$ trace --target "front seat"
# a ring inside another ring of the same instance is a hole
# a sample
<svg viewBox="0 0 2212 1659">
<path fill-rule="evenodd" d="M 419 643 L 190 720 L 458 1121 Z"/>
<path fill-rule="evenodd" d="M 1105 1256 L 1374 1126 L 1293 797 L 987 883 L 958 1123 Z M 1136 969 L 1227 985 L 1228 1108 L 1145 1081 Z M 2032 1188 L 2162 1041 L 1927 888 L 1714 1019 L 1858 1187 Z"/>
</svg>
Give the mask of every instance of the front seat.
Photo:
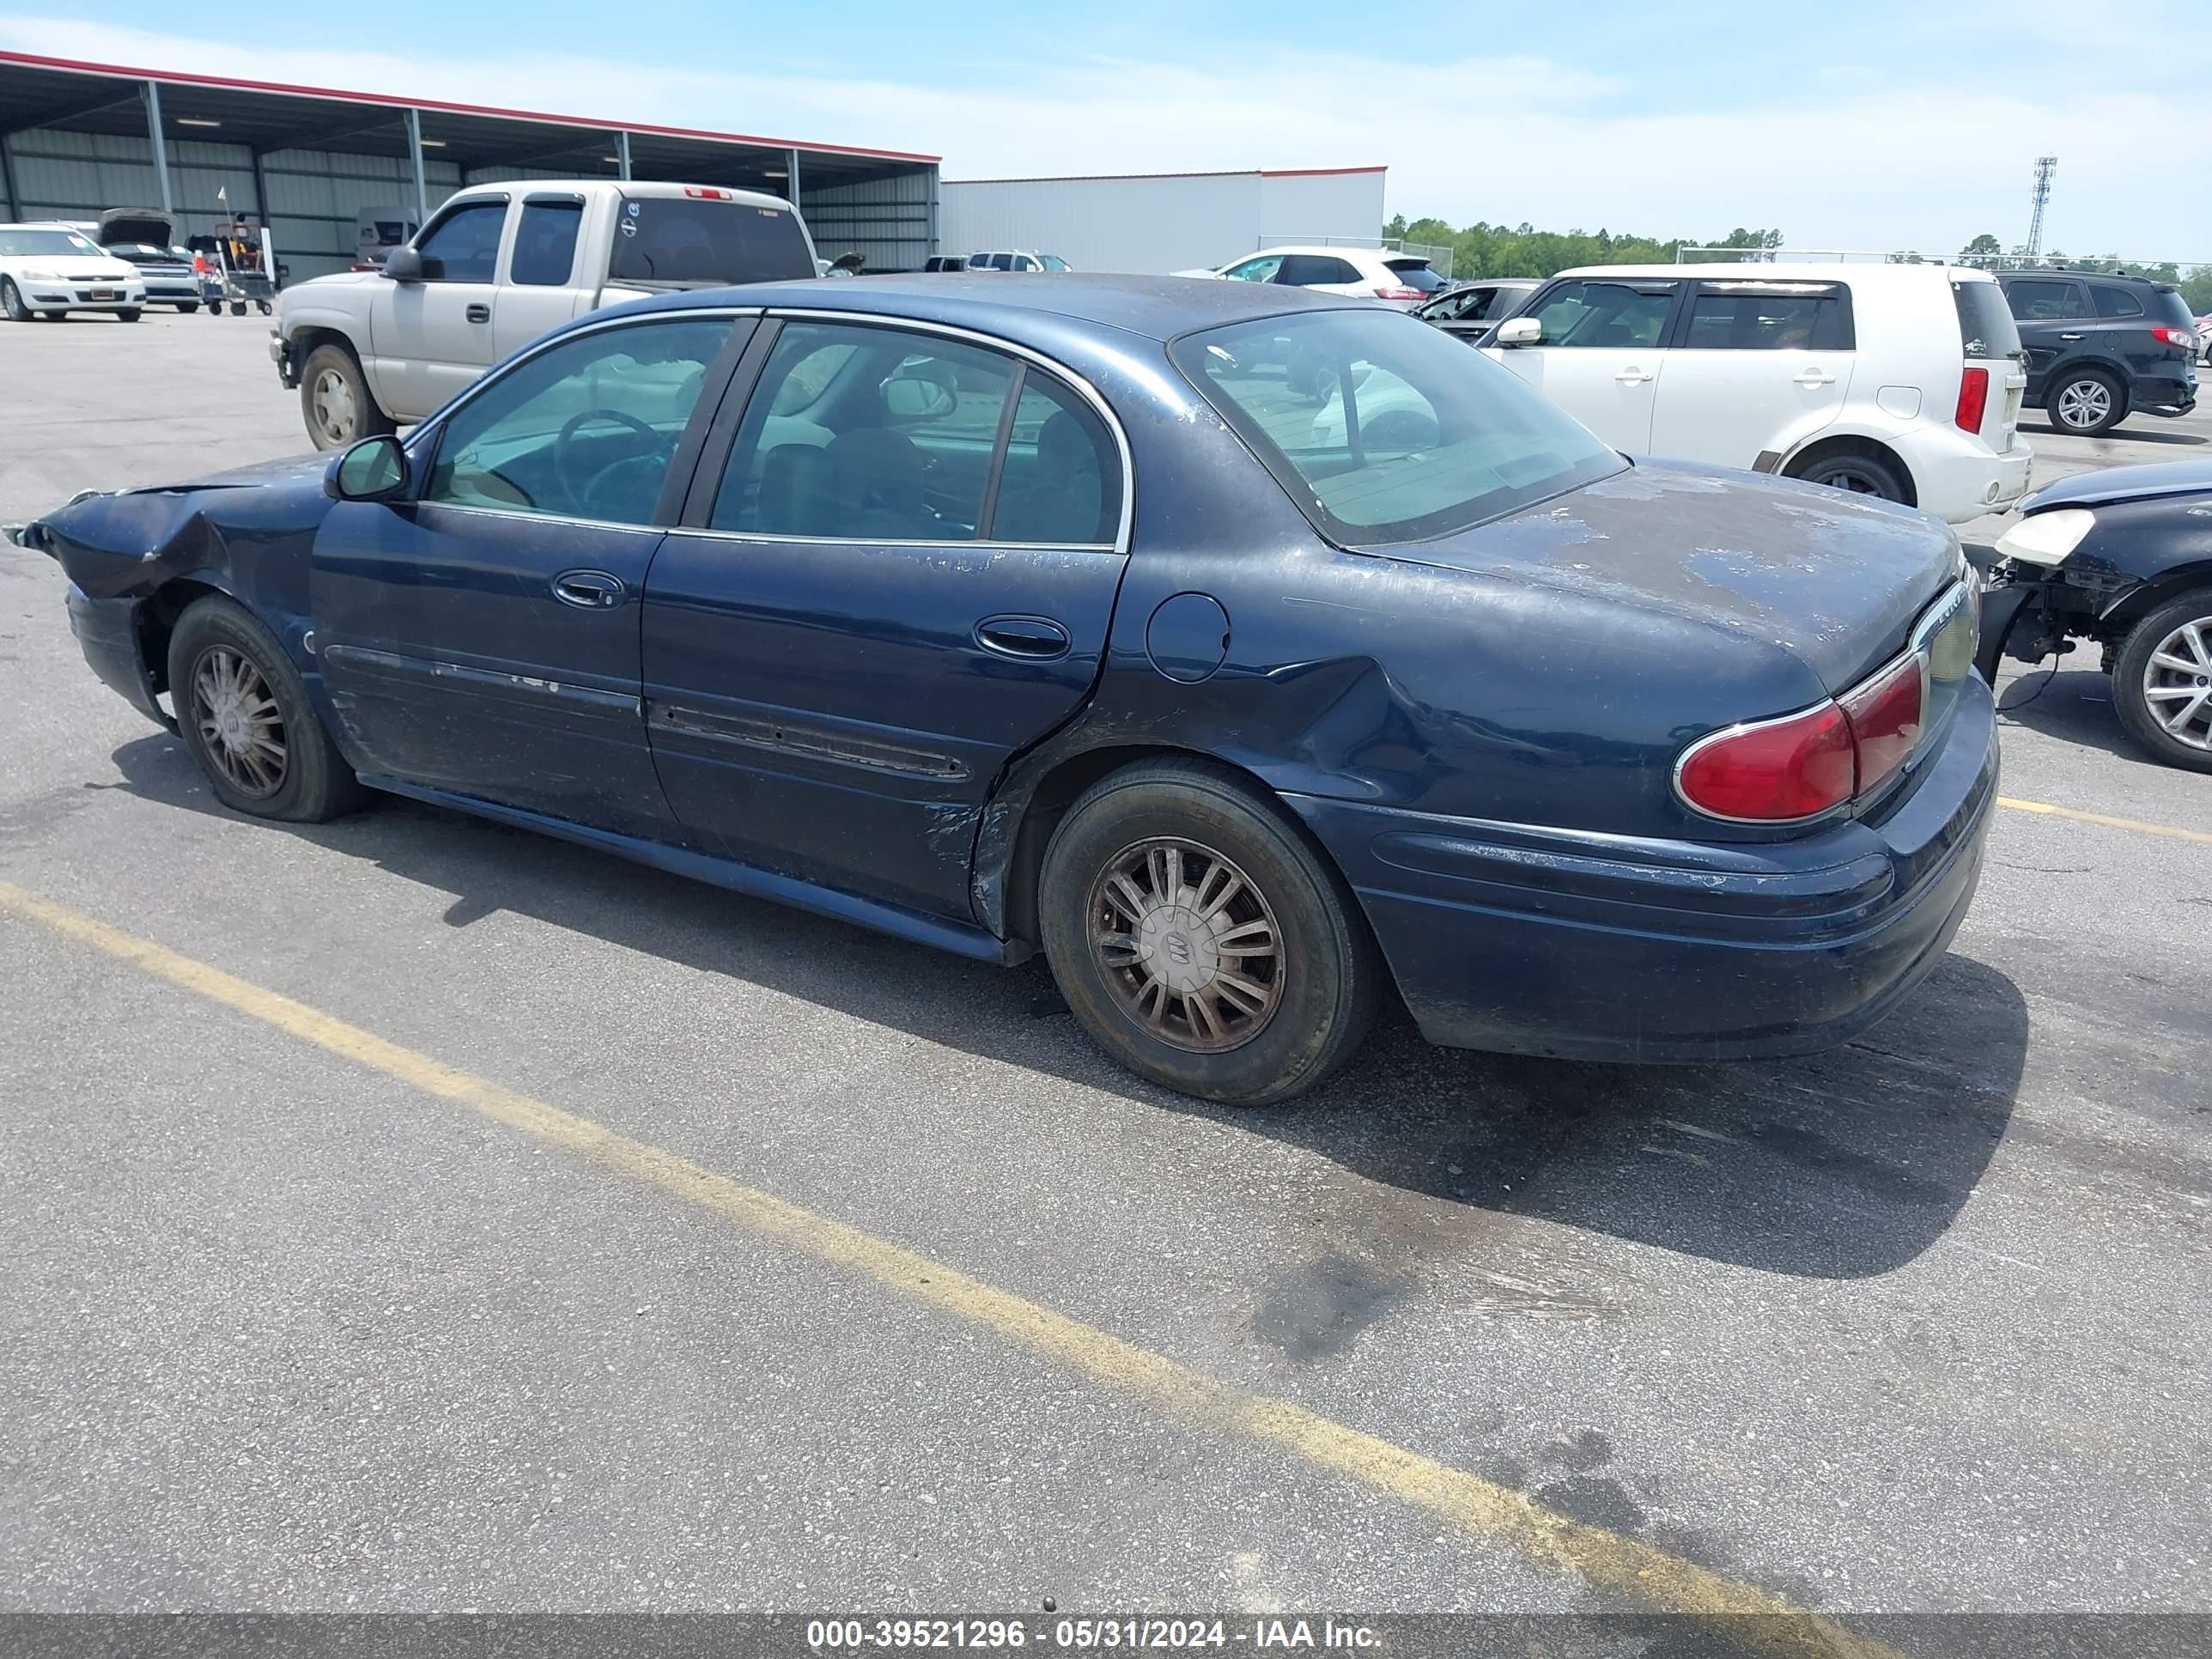
<svg viewBox="0 0 2212 1659">
<path fill-rule="evenodd" d="M 825 451 L 832 468 L 844 536 L 858 539 L 924 540 L 938 538 L 944 532 L 924 500 L 922 454 L 905 434 L 890 428 L 871 427 L 848 431 L 836 438 Z"/>
</svg>

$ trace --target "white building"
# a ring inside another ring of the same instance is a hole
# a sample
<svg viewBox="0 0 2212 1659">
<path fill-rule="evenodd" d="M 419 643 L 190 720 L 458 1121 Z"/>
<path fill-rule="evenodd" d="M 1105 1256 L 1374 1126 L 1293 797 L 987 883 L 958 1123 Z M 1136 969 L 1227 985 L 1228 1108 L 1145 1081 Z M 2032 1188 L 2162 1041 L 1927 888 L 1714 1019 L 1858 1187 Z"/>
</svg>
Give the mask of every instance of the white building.
<svg viewBox="0 0 2212 1659">
<path fill-rule="evenodd" d="M 1359 167 L 949 181 L 940 183 L 937 245 L 944 254 L 1015 248 L 1057 254 L 1078 270 L 1157 274 L 1224 263 L 1242 253 L 1282 242 L 1376 246 L 1383 226 L 1385 167 Z"/>
</svg>

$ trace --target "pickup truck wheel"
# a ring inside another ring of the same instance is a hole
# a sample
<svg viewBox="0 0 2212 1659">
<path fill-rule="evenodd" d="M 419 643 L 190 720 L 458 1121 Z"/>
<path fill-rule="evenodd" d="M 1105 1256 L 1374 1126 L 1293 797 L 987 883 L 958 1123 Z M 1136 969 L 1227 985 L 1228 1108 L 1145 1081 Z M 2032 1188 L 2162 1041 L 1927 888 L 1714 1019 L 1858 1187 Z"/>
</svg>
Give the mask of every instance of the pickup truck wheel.
<svg viewBox="0 0 2212 1659">
<path fill-rule="evenodd" d="M 194 602 L 179 617 L 171 635 L 168 658 L 169 686 L 178 727 L 188 750 L 224 805 L 251 816 L 293 822 L 323 822 L 355 809 L 367 793 L 321 724 L 301 677 L 273 635 L 240 605 L 227 598 L 213 596 Z"/>
<path fill-rule="evenodd" d="M 2049 390 L 2045 400 L 2046 411 L 2057 429 L 2069 435 L 2091 436 L 2100 434 L 2118 423 L 2127 411 L 2118 387 L 2109 376 L 2094 370 L 2069 374 Z"/>
<path fill-rule="evenodd" d="M 366 384 L 365 375 L 352 352 L 343 345 L 325 343 L 311 352 L 301 369 L 300 385 L 303 412 L 309 433 L 318 450 L 341 450 L 362 438 L 392 434 L 396 426 L 375 402 Z"/>
<path fill-rule="evenodd" d="M 1135 763 L 1095 784 L 1061 819 L 1046 851 L 1037 898 L 1042 941 L 1056 981 L 1079 1023 L 1107 1054 L 1138 1074 L 1185 1093 L 1234 1104 L 1267 1105 L 1304 1093 L 1327 1079 L 1361 1043 L 1376 1010 L 1384 970 L 1356 901 L 1295 823 L 1226 769 L 1198 761 Z"/>
<path fill-rule="evenodd" d="M 2115 708 L 2124 726 L 2139 745 L 2165 764 L 2212 773 L 2212 587 L 2187 592 L 2150 613 L 2132 629 L 2120 648 L 2112 670 Z"/>
</svg>

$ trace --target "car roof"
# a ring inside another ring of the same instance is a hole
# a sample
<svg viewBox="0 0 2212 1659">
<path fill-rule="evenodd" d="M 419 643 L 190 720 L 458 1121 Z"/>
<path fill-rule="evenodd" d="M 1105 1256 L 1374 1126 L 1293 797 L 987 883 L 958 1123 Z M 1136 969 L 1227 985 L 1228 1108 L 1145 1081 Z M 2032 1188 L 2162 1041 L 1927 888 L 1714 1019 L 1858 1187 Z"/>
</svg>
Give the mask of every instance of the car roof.
<svg viewBox="0 0 2212 1659">
<path fill-rule="evenodd" d="M 2161 291 L 2176 289 L 2172 283 L 2161 279 L 2127 274 L 2076 270 L 2052 268 L 2030 268 L 2001 273 L 2002 278 L 2026 277 L 2038 279 L 2063 279 L 2130 284 Z"/>
<path fill-rule="evenodd" d="M 730 185 L 688 184 L 679 181 L 613 179 L 603 177 L 583 179 L 532 178 L 482 181 L 460 187 L 453 194 L 501 193 L 555 193 L 611 190 L 629 199 L 678 199 L 694 191 L 712 190 L 719 192 L 720 199 L 789 210 L 793 205 L 787 198 L 768 192 Z M 385 210 L 364 208 L 363 212 Z"/>
<path fill-rule="evenodd" d="M 1952 280 L 1995 280 L 1987 271 L 1929 262 L 1917 264 L 1842 262 L 1744 261 L 1693 264 L 1638 264 L 1583 266 L 1556 273 L 1561 277 L 1608 276 L 1674 280 L 1695 276 L 1723 281 L 1914 282 L 1925 280 L 1925 273 L 1938 273 Z"/>
<path fill-rule="evenodd" d="M 861 313 L 969 328 L 1015 340 L 1058 332 L 1052 322 L 1072 319 L 1162 341 L 1191 331 L 1297 311 L 1376 309 L 1365 298 L 1320 294 L 1296 287 L 1182 277 L 1044 272 L 1016 286 L 993 282 L 989 272 L 889 273 L 833 283 L 805 279 L 681 292 L 633 302 L 622 308 L 626 314 L 732 306 Z M 604 320 L 608 313 L 599 311 L 577 321 Z"/>
</svg>

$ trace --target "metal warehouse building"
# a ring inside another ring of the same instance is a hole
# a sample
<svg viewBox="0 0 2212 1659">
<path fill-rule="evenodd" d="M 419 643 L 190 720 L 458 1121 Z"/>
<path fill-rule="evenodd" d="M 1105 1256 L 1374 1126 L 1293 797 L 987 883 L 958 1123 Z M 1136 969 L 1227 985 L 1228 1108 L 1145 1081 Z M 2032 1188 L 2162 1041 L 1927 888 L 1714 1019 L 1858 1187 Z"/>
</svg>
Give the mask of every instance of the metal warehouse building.
<svg viewBox="0 0 2212 1659">
<path fill-rule="evenodd" d="M 945 253 L 1016 249 L 1054 253 L 1079 270 L 1154 274 L 1218 264 L 1270 245 L 1304 243 L 1376 246 L 1385 218 L 1383 167 L 948 181 L 940 187 L 939 246 Z"/>
<path fill-rule="evenodd" d="M 857 250 L 876 268 L 916 268 L 935 246 L 939 159 L 932 155 L 524 112 L 82 62 L 0 51 L 0 220 L 92 219 L 108 208 L 161 206 L 177 216 L 179 241 L 231 215 L 252 215 L 270 227 L 278 258 L 294 281 L 347 268 L 356 252 L 357 216 L 365 210 L 401 207 L 419 220 L 463 184 L 538 177 L 638 178 L 749 187 L 796 199 L 825 257 Z"/>
</svg>

